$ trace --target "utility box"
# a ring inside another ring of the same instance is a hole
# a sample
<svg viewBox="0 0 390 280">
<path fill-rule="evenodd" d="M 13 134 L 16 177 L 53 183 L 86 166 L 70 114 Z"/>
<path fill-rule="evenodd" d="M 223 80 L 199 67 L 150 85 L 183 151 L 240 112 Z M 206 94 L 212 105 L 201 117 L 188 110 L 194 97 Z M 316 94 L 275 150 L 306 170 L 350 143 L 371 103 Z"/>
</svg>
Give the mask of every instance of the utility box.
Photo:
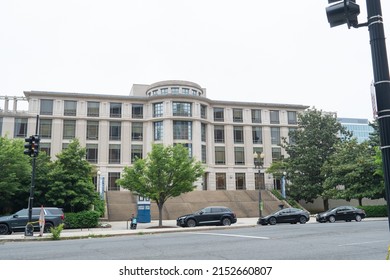
<svg viewBox="0 0 390 280">
<path fill-rule="evenodd" d="M 150 203 L 150 199 L 142 196 L 138 196 L 137 203 L 137 215 L 138 223 L 150 223 L 151 221 Z"/>
</svg>

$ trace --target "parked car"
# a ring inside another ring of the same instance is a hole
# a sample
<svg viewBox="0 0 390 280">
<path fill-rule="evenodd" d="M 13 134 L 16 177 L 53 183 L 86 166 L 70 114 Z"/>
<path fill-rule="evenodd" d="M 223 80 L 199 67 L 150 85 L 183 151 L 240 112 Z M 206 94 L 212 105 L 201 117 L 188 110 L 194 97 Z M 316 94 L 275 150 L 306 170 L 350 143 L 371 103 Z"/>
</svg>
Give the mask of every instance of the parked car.
<svg viewBox="0 0 390 280">
<path fill-rule="evenodd" d="M 299 222 L 299 223 L 304 224 L 308 221 L 310 220 L 310 214 L 306 211 L 301 209 L 295 208 L 285 208 L 274 212 L 269 215 L 259 218 L 258 223 L 258 224 L 265 225 L 274 225 L 278 223 L 288 223 L 295 224 Z"/>
<path fill-rule="evenodd" d="M 28 222 L 28 209 L 23 209 L 13 214 L 8 216 L 4 216 L 0 217 L 0 235 L 11 234 L 15 232 L 25 231 L 25 228 Z M 44 208 L 45 218 L 45 223 L 44 232 L 49 232 L 51 227 L 55 227 L 64 222 L 64 214 L 62 208 L 46 207 Z M 32 219 L 34 230 L 39 231 L 39 217 L 41 208 L 32 208 Z"/>
<path fill-rule="evenodd" d="M 366 214 L 364 210 L 351 206 L 340 206 L 331 209 L 327 211 L 320 213 L 319 212 L 316 216 L 316 221 L 321 223 L 328 222 L 332 223 L 339 220 L 350 221 L 354 220 L 358 222 L 359 222 L 366 217 Z"/>
<path fill-rule="evenodd" d="M 186 227 L 192 227 L 204 225 L 221 225 L 228 226 L 232 224 L 237 222 L 236 214 L 230 209 L 226 207 L 222 206 L 211 206 L 199 210 L 191 214 L 184 215 L 178 218 L 177 219 L 177 226 Z"/>
</svg>

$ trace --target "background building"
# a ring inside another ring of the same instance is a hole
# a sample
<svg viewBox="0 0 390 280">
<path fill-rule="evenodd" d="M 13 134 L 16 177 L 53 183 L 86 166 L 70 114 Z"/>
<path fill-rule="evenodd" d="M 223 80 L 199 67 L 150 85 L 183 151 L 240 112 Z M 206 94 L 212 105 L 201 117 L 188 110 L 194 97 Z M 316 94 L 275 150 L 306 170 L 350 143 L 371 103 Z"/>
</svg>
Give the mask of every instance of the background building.
<svg viewBox="0 0 390 280">
<path fill-rule="evenodd" d="M 338 121 L 347 129 L 353 133 L 353 136 L 357 138 L 358 143 L 362 143 L 364 141 L 369 139 L 370 134 L 374 131 L 373 127 L 370 126 L 369 123 L 368 119 L 356 118 L 337 118 Z"/>
</svg>

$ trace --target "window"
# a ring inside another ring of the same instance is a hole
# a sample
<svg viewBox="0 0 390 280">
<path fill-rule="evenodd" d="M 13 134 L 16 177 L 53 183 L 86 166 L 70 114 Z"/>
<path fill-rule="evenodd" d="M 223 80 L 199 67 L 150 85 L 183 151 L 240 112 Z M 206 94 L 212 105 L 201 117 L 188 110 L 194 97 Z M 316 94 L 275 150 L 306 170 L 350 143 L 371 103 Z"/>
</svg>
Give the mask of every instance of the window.
<svg viewBox="0 0 390 280">
<path fill-rule="evenodd" d="M 206 119 L 207 119 L 207 106 L 202 104 L 200 106 L 201 114 L 201 118 Z"/>
<path fill-rule="evenodd" d="M 279 111 L 275 110 L 271 110 L 270 113 L 270 123 L 273 124 L 279 124 Z"/>
<path fill-rule="evenodd" d="M 120 153 L 121 155 L 121 145 L 119 144 L 110 144 L 109 147 L 109 163 L 112 164 L 119 164 L 121 160 Z"/>
<path fill-rule="evenodd" d="M 162 89 L 161 90 L 161 94 L 163 95 L 167 95 L 168 93 L 168 88 L 164 88 Z"/>
<path fill-rule="evenodd" d="M 45 152 L 49 157 L 51 154 L 51 144 L 49 143 L 40 143 L 39 147 L 40 151 L 40 153 Z"/>
<path fill-rule="evenodd" d="M 294 128 L 289 128 L 289 134 L 288 132 L 289 138 L 289 144 L 296 144 L 295 137 L 292 135 L 294 135 L 296 130 L 298 129 Z"/>
<path fill-rule="evenodd" d="M 255 189 L 258 190 L 260 186 L 262 188 L 260 189 L 264 189 L 265 183 L 264 173 L 258 172 L 257 172 L 253 175 L 255 175 Z"/>
<path fill-rule="evenodd" d="M 142 119 L 143 117 L 143 105 L 141 104 L 132 104 L 132 118 L 138 119 Z"/>
<path fill-rule="evenodd" d="M 176 140 L 192 140 L 192 122 L 182 121 L 174 121 L 173 124 L 173 139 Z"/>
<path fill-rule="evenodd" d="M 15 118 L 14 129 L 14 136 L 15 138 L 22 137 L 24 138 L 27 137 L 27 129 L 28 119 L 26 118 Z M 1 132 L 0 134 L 1 136 Z"/>
<path fill-rule="evenodd" d="M 263 140 L 262 142 L 262 127 L 253 127 L 252 130 L 252 136 L 253 144 L 262 144 Z"/>
<path fill-rule="evenodd" d="M 224 108 L 214 108 L 214 121 L 224 121 Z"/>
<path fill-rule="evenodd" d="M 101 103 L 97 102 L 88 101 L 87 104 L 87 116 L 90 117 L 99 117 L 99 112 L 100 104 Z"/>
<path fill-rule="evenodd" d="M 207 149 L 206 145 L 202 145 L 201 148 L 202 150 L 201 151 L 202 155 L 201 153 L 201 159 L 202 163 L 206 164 L 207 162 Z"/>
<path fill-rule="evenodd" d="M 161 102 L 162 103 L 157 103 L 153 104 L 153 117 L 162 117 L 163 115 L 163 103 Z"/>
<path fill-rule="evenodd" d="M 214 126 L 214 142 L 217 143 L 224 143 L 224 126 Z"/>
<path fill-rule="evenodd" d="M 235 176 L 235 180 L 236 190 L 245 190 L 246 188 L 245 177 L 245 173 L 236 173 Z"/>
<path fill-rule="evenodd" d="M 86 160 L 91 163 L 95 164 L 98 163 L 98 144 L 86 144 Z"/>
<path fill-rule="evenodd" d="M 50 139 L 51 138 L 52 130 L 52 120 L 50 119 L 41 119 L 39 124 L 40 128 L 40 134 L 41 138 L 46 138 Z"/>
<path fill-rule="evenodd" d="M 179 88 L 177 87 L 172 87 L 171 89 L 171 93 L 174 94 L 179 94 Z"/>
<path fill-rule="evenodd" d="M 280 132 L 280 128 L 278 127 L 271 127 L 271 143 L 275 145 L 279 145 L 281 143 Z"/>
<path fill-rule="evenodd" d="M 134 141 L 142 141 L 143 139 L 143 123 L 139 122 L 133 122 L 132 124 L 132 128 L 131 139 Z"/>
<path fill-rule="evenodd" d="M 189 89 L 187 88 L 182 88 L 182 93 L 186 95 L 189 95 Z"/>
<path fill-rule="evenodd" d="M 192 90 L 192 95 L 197 96 L 198 94 L 197 90 L 193 89 Z M 200 94 L 199 93 L 199 95 L 200 95 Z"/>
<path fill-rule="evenodd" d="M 40 114 L 43 115 L 53 115 L 53 100 L 42 99 L 41 101 L 40 99 Z"/>
<path fill-rule="evenodd" d="M 215 149 L 215 164 L 218 165 L 224 165 L 225 163 L 225 147 L 216 146 Z"/>
<path fill-rule="evenodd" d="M 243 121 L 243 110 L 241 109 L 235 109 L 234 107 L 233 112 L 233 122 L 238 122 L 242 123 Z"/>
<path fill-rule="evenodd" d="M 110 122 L 109 133 L 109 140 L 121 140 L 121 122 Z"/>
<path fill-rule="evenodd" d="M 115 182 L 119 179 L 120 179 L 120 172 L 109 172 L 108 175 L 108 191 L 118 191 L 120 190 L 120 186 Z"/>
<path fill-rule="evenodd" d="M 177 102 L 173 102 L 173 116 L 192 116 L 192 108 L 191 103 Z"/>
<path fill-rule="evenodd" d="M 281 148 L 279 147 L 274 147 L 276 148 L 272 148 L 272 160 L 275 161 L 280 160 L 282 158 L 281 153 Z"/>
<path fill-rule="evenodd" d="M 289 111 L 287 112 L 288 118 L 288 124 L 297 124 L 297 113 L 294 111 Z"/>
<path fill-rule="evenodd" d="M 219 190 L 226 190 L 226 174 L 224 173 L 216 173 L 216 189 Z"/>
<path fill-rule="evenodd" d="M 236 126 L 233 128 L 234 134 L 234 143 L 244 143 L 243 127 L 240 127 Z"/>
<path fill-rule="evenodd" d="M 87 121 L 87 133 L 86 138 L 89 140 L 98 140 L 99 130 L 99 121 Z"/>
<path fill-rule="evenodd" d="M 131 163 L 135 163 L 134 162 L 137 158 L 142 159 L 143 157 L 143 146 L 141 145 L 132 145 L 131 148 Z"/>
<path fill-rule="evenodd" d="M 113 118 L 121 118 L 122 105 L 121 103 L 117 103 L 111 102 L 110 105 L 110 117 Z"/>
<path fill-rule="evenodd" d="M 163 140 L 163 122 L 161 121 L 159 122 L 154 122 L 154 139 L 155 141 L 159 141 Z"/>
<path fill-rule="evenodd" d="M 77 102 L 75 101 L 71 101 L 65 100 L 64 103 L 64 115 L 67 116 L 76 116 L 77 108 Z"/>
<path fill-rule="evenodd" d="M 206 142 L 207 125 L 208 124 L 202 123 L 201 123 L 201 140 L 202 142 Z"/>
<path fill-rule="evenodd" d="M 244 147 L 234 147 L 235 160 L 235 164 L 238 165 L 244 165 L 245 163 Z"/>
<path fill-rule="evenodd" d="M 64 120 L 63 127 L 63 139 L 74 139 L 75 137 L 76 125 L 76 121 L 74 120 Z"/>
<path fill-rule="evenodd" d="M 259 109 L 252 109 L 251 112 L 252 123 L 261 123 L 261 110 Z"/>
</svg>

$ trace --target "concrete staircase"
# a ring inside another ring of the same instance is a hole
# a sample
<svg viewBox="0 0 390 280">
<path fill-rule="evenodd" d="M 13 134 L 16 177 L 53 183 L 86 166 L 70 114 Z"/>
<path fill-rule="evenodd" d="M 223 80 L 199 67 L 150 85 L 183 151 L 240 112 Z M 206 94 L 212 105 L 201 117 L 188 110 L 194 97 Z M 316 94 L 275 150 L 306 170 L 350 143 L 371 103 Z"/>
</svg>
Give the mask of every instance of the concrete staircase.
<svg viewBox="0 0 390 280">
<path fill-rule="evenodd" d="M 163 219 L 173 220 L 182 215 L 187 214 L 208 206 L 226 206 L 232 209 L 236 214 L 238 218 L 242 217 L 256 217 L 259 215 L 258 204 L 258 198 L 259 194 L 257 190 L 240 190 L 238 191 L 195 191 L 183 194 L 177 197 L 169 199 L 164 205 L 163 212 Z M 123 221 L 129 219 L 132 213 L 137 214 L 137 197 L 130 192 L 126 191 L 109 191 L 107 194 L 107 201 L 108 217 L 109 221 Z M 267 215 L 272 212 L 278 210 L 281 203 L 288 207 L 286 203 L 279 200 L 268 191 L 262 190 L 262 198 L 264 207 L 263 211 L 263 215 Z M 155 202 L 151 202 L 151 220 L 158 219 L 158 208 Z"/>
</svg>

